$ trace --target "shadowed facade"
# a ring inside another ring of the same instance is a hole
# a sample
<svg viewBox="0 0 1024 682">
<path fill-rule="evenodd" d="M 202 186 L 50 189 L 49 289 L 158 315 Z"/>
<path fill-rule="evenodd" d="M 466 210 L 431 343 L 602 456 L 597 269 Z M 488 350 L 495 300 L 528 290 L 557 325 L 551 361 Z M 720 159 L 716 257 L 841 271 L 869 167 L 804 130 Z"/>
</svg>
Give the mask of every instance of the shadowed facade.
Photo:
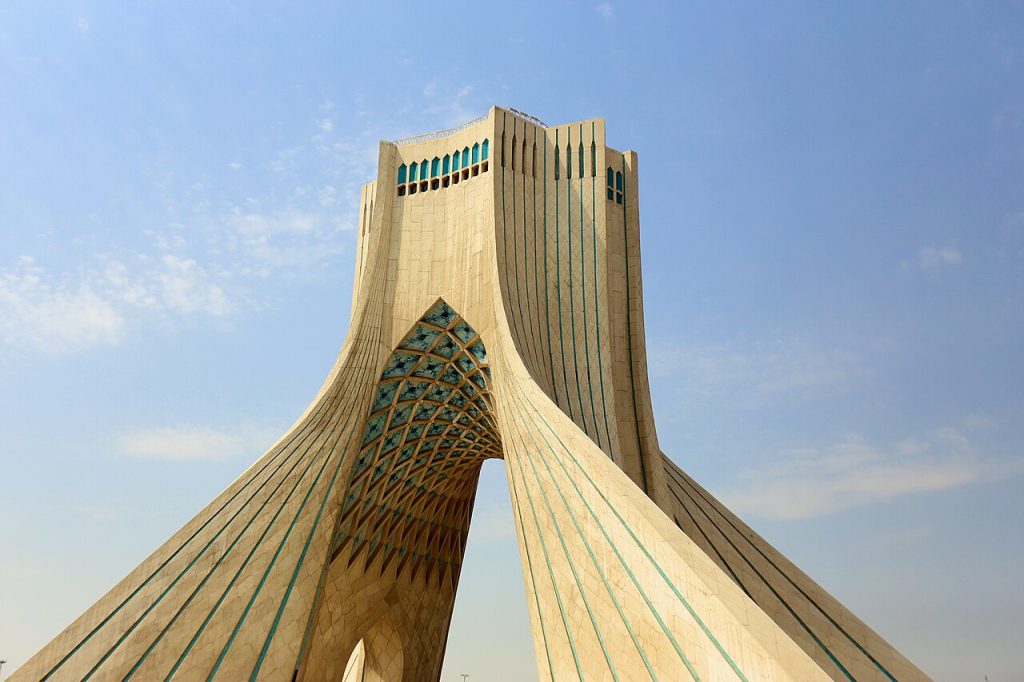
<svg viewBox="0 0 1024 682">
<path fill-rule="evenodd" d="M 494 107 L 485 117 L 451 130 L 380 146 L 378 177 L 361 190 L 358 246 L 350 332 L 321 391 L 295 425 L 231 486 L 12 676 L 11 680 L 438 680 L 482 461 L 503 458 L 508 476 L 539 673 L 542 679 L 631 680 L 926 680 L 926 676 L 685 474 L 658 447 L 647 381 L 640 272 L 637 156 L 608 147 L 600 118 L 551 128 L 519 112 Z"/>
</svg>

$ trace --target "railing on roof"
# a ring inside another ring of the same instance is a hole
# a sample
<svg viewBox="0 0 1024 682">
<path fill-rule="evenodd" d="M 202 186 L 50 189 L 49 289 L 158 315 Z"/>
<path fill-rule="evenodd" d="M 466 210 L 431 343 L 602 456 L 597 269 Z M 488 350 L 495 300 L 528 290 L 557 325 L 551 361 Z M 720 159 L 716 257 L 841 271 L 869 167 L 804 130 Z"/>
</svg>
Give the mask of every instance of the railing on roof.
<svg viewBox="0 0 1024 682">
<path fill-rule="evenodd" d="M 507 107 L 508 111 L 509 111 L 538 125 L 547 129 L 548 125 L 538 118 L 534 116 L 511 107 Z"/>
<path fill-rule="evenodd" d="M 425 134 L 399 139 L 391 142 L 396 145 L 402 145 L 436 139 L 449 136 L 476 124 L 486 119 L 488 115 L 486 114 L 455 127 Z M 547 129 L 548 125 L 538 118 L 526 113 L 511 107 L 507 107 L 507 110 L 518 116 L 534 123 Z"/>
<path fill-rule="evenodd" d="M 488 115 L 486 114 L 477 118 L 455 127 L 443 130 L 392 141 L 396 145 L 401 145 L 436 139 L 448 136 L 465 129 L 486 119 Z"/>
</svg>

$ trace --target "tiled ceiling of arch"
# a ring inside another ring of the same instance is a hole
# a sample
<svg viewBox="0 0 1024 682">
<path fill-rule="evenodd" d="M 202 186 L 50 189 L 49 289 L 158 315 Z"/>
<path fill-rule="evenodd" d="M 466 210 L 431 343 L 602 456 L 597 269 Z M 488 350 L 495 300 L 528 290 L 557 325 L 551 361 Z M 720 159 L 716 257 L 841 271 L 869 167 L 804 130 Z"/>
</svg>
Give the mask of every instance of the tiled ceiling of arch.
<svg viewBox="0 0 1024 682">
<path fill-rule="evenodd" d="M 455 580 L 462 560 L 479 469 L 483 460 L 503 456 L 493 414 L 490 370 L 485 349 L 476 331 L 441 299 L 417 323 L 385 364 L 364 429 L 359 456 L 350 476 L 333 545 L 332 561 L 344 559 L 350 566 L 361 560 L 367 569 L 375 565 L 381 573 L 393 566 L 399 575 L 436 581 Z"/>
</svg>

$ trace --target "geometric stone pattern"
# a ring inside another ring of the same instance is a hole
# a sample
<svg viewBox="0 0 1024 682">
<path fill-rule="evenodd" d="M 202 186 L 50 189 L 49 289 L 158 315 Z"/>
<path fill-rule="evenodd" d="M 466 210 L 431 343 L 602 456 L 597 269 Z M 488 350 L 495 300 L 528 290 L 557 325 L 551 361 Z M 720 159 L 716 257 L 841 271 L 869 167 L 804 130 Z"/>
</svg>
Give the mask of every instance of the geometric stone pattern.
<svg viewBox="0 0 1024 682">
<path fill-rule="evenodd" d="M 411 580 L 421 571 L 423 580 L 456 581 L 465 547 L 479 467 L 486 458 L 501 458 L 501 445 L 493 415 L 486 352 L 475 331 L 441 299 L 423 317 L 385 365 L 364 431 L 359 458 L 351 471 L 330 561 L 345 557 L 350 567 L 358 558 L 367 566 L 382 552 L 379 571 L 385 571 L 394 561 L 399 574 L 408 571 Z"/>
<path fill-rule="evenodd" d="M 551 127 L 514 111 L 493 107 L 487 115 L 460 128 L 380 146 L 377 178 L 361 189 L 351 322 L 336 363 L 310 406 L 290 430 L 218 497 L 14 674 L 11 680 L 438 680 L 482 461 L 503 458 L 508 477 L 539 675 L 544 679 L 629 680 L 925 680 L 929 678 L 684 473 L 659 448 L 647 378 L 640 258 L 637 154 L 608 147 L 601 118 Z"/>
</svg>

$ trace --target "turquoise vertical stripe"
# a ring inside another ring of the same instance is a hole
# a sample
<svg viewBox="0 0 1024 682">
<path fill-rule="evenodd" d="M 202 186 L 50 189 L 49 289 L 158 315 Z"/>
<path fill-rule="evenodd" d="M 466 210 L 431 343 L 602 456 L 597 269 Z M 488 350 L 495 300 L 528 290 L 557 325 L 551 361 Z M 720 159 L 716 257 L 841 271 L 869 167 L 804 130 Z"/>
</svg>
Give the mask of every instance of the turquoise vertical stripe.
<svg viewBox="0 0 1024 682">
<path fill-rule="evenodd" d="M 609 456 L 614 458 L 616 448 L 610 436 L 606 403 L 606 395 L 603 377 L 603 367 L 601 333 L 601 299 L 598 286 L 599 282 L 597 254 L 597 248 L 596 215 L 598 211 L 598 206 L 596 202 L 596 170 L 592 174 L 592 233 L 595 322 L 601 399 L 606 438 L 609 445 Z M 596 135 L 595 124 L 592 122 L 592 152 L 592 169 L 596 169 Z"/>
<path fill-rule="evenodd" d="M 579 462 L 543 416 L 531 402 L 530 407 L 538 416 L 552 435 L 604 502 L 648 560 L 700 627 L 719 652 L 738 676 L 745 682 L 746 678 L 703 621 L 657 562 L 608 499 L 603 490 L 595 483 L 586 470 Z"/>
<path fill-rule="evenodd" d="M 538 486 L 549 518 L 555 529 L 556 535 L 562 548 L 576 585 L 579 596 L 585 607 L 613 679 L 619 679 L 593 611 L 588 601 L 571 553 L 568 548 L 545 491 L 538 478 Z M 534 468 L 534 475 L 537 480 L 537 473 L 524 441 L 520 438 L 524 458 L 530 459 L 531 468 Z M 525 477 L 521 460 L 517 459 L 517 463 L 520 468 L 521 474 Z M 529 488 L 527 483 L 527 495 L 530 496 Z"/>
<path fill-rule="evenodd" d="M 575 298 L 573 283 L 573 244 L 572 240 L 571 195 L 572 176 L 571 171 L 571 132 L 567 127 L 567 150 L 566 159 L 567 163 L 566 200 L 568 270 L 571 336 L 573 357 L 574 374 L 582 425 L 584 431 L 588 430 L 583 404 L 580 384 L 576 338 Z"/>
<path fill-rule="evenodd" d="M 622 195 L 623 227 L 626 292 L 627 345 L 630 369 L 631 401 L 632 402 L 638 455 L 641 467 L 642 487 L 645 493 L 650 494 L 646 469 L 645 455 L 640 434 L 639 421 L 639 412 L 636 404 L 637 396 L 634 372 L 632 320 L 628 238 L 628 220 L 626 208 L 627 202 L 627 188 L 623 187 Z M 623 179 L 626 175 L 625 157 L 623 154 L 622 165 Z"/>
<path fill-rule="evenodd" d="M 588 309 L 586 294 L 586 286 L 587 280 L 586 275 L 585 242 L 584 238 L 585 230 L 584 222 L 585 217 L 583 191 L 584 177 L 584 154 L 582 141 L 583 135 L 583 127 L 581 123 L 580 128 L 579 160 L 580 170 L 579 190 L 580 202 L 580 251 L 581 283 L 580 287 L 582 300 L 584 348 L 588 389 L 594 432 L 592 437 L 596 437 L 597 443 L 601 447 L 600 433 L 597 426 L 597 418 L 593 395 L 593 385 L 591 367 L 591 357 L 589 347 L 589 330 L 587 322 L 588 317 L 587 313 Z"/>
<path fill-rule="evenodd" d="M 635 576 L 601 522 L 569 473 L 556 455 L 550 443 L 543 434 L 539 433 L 554 458 L 585 506 L 610 547 L 658 623 L 679 657 L 695 682 L 699 682 L 700 678 L 697 672 Z M 550 426 L 529 399 L 525 401 L 544 424 L 546 428 L 554 434 Z M 517 396 L 518 401 L 522 407 L 523 399 Z"/>
<path fill-rule="evenodd" d="M 559 211 L 558 185 L 559 169 L 559 161 L 557 152 L 559 147 L 558 130 L 555 130 L 555 148 L 556 152 L 555 161 L 555 172 L 556 176 L 555 185 L 555 233 L 556 291 L 558 299 L 559 340 L 566 404 L 570 418 L 573 418 L 573 411 L 567 383 L 567 372 L 565 360 L 564 335 L 562 320 L 561 289 L 561 279 L 560 266 L 561 262 L 560 245 L 560 230 L 558 217 Z"/>
</svg>

